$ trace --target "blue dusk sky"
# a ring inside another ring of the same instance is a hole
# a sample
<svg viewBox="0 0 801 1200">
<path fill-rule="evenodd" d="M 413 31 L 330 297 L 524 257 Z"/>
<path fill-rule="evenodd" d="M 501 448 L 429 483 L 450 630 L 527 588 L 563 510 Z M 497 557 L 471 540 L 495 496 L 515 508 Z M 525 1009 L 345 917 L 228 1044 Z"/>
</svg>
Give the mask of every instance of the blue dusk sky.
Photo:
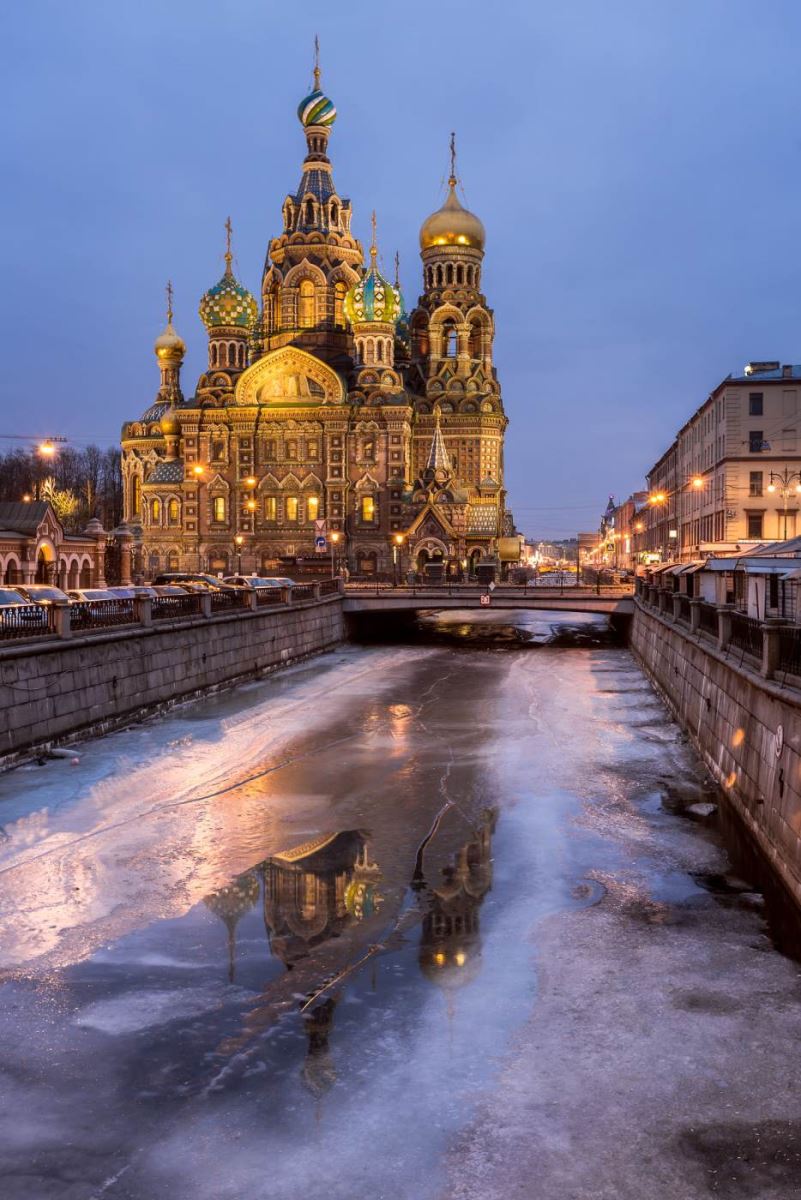
<svg viewBox="0 0 801 1200">
<path fill-rule="evenodd" d="M 140 415 L 158 389 L 152 341 L 163 325 L 164 280 L 174 280 L 176 325 L 189 346 L 182 384 L 189 395 L 205 361 L 205 337 L 196 311 L 200 295 L 223 271 L 224 219 L 234 220 L 237 275 L 257 294 L 268 240 L 280 229 L 281 200 L 297 185 L 305 146 L 294 110 L 310 84 L 313 33 L 320 35 L 324 87 L 339 109 L 330 147 L 338 190 L 353 200 L 355 232 L 368 243 L 370 211 L 376 208 L 384 264 L 400 250 L 403 289 L 410 308 L 420 289 L 419 224 L 444 199 L 450 130 L 456 129 L 464 200 L 487 226 L 484 289 L 497 317 L 495 356 L 508 416 L 506 479 L 518 525 L 527 534 L 562 537 L 595 526 L 608 496 L 633 491 L 684 420 L 723 377 L 753 358 L 801 362 L 801 5 L 795 0 L 501 0 L 496 4 L 426 0 L 391 6 L 363 2 L 279 4 L 267 0 L 29 0 L 6 6 L 3 24 L 3 162 L 2 435 L 63 435 L 80 442 L 116 443 L 122 421 Z"/>
</svg>

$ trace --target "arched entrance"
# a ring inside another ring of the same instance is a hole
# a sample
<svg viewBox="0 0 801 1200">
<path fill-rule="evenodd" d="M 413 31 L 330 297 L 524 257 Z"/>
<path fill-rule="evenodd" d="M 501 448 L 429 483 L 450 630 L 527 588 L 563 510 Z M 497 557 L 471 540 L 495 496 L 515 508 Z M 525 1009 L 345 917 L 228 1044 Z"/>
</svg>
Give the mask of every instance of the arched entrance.
<svg viewBox="0 0 801 1200">
<path fill-rule="evenodd" d="M 446 565 L 448 557 L 447 547 L 437 539 L 429 538 L 424 541 L 418 546 L 415 558 L 418 573 L 426 579 L 433 581 L 439 581 L 444 578 Z"/>
</svg>

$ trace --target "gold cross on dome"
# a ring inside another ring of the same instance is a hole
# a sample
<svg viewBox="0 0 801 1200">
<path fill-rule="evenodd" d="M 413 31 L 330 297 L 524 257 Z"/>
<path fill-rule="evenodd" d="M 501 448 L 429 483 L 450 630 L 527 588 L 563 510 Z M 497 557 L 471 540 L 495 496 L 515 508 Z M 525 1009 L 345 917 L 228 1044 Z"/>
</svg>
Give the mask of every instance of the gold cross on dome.
<svg viewBox="0 0 801 1200">
<path fill-rule="evenodd" d="M 171 280 L 168 280 L 166 286 L 167 308 L 167 323 L 171 325 L 173 317 L 173 289 Z"/>
<path fill-rule="evenodd" d="M 226 272 L 230 273 L 231 269 L 232 257 L 231 244 L 232 246 L 232 223 L 229 215 L 225 223 L 226 235 L 226 251 L 225 255 L 226 267 Z"/>
<path fill-rule="evenodd" d="M 451 161 L 450 176 L 449 182 L 451 186 L 455 186 L 457 181 L 456 176 L 456 159 L 455 136 L 455 132 L 452 132 L 450 138 L 450 159 Z"/>
</svg>

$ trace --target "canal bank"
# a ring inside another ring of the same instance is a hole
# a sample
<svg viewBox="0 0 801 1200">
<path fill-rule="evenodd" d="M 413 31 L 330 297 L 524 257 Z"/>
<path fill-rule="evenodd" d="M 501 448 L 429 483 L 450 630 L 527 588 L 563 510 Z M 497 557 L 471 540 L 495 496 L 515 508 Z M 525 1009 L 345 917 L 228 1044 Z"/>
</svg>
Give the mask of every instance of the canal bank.
<svg viewBox="0 0 801 1200">
<path fill-rule="evenodd" d="M 81 747 L 79 763 L 31 764 L 0 779 L 0 1069 L 3 1079 L 0 1172 L 8 1199 L 227 1200 L 268 1190 L 279 1200 L 490 1200 L 536 1193 L 538 1200 L 694 1200 L 705 1195 L 784 1200 L 801 1184 L 798 967 L 772 949 L 759 898 L 732 879 L 726 897 L 712 881 L 728 878 L 729 864 L 715 831 L 679 815 L 705 788 L 701 764 L 628 651 L 606 643 L 604 631 L 586 628 L 586 645 L 572 649 L 466 636 L 408 647 L 350 646 Z M 543 641 L 560 620 L 518 617 L 529 640 Z"/>
<path fill-rule="evenodd" d="M 733 813 L 797 905 L 801 905 L 801 691 L 760 675 L 760 663 L 733 645 L 720 650 L 714 640 L 637 601 L 631 628 L 631 650 L 695 746 Z"/>
</svg>

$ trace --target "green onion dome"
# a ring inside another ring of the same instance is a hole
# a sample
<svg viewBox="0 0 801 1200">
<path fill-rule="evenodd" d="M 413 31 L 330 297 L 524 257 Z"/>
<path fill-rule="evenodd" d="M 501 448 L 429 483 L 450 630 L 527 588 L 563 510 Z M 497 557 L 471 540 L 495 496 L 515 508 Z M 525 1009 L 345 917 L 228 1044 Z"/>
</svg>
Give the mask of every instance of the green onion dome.
<svg viewBox="0 0 801 1200">
<path fill-rule="evenodd" d="M 297 111 L 299 120 L 304 127 L 316 126 L 331 127 L 336 120 L 336 109 L 332 101 L 316 87 L 310 94 L 301 101 Z"/>
<path fill-rule="evenodd" d="M 205 293 L 200 302 L 199 313 L 207 329 L 223 326 L 251 329 L 255 323 L 258 312 L 257 302 L 253 295 L 235 279 L 228 261 L 223 278 Z"/>
<path fill-rule="evenodd" d="M 396 288 L 382 276 L 377 267 L 377 252 L 374 245 L 371 249 L 371 266 L 362 278 L 348 290 L 344 300 L 345 314 L 352 325 L 373 322 L 394 323 L 403 311 L 403 302 L 400 290 Z"/>
</svg>

